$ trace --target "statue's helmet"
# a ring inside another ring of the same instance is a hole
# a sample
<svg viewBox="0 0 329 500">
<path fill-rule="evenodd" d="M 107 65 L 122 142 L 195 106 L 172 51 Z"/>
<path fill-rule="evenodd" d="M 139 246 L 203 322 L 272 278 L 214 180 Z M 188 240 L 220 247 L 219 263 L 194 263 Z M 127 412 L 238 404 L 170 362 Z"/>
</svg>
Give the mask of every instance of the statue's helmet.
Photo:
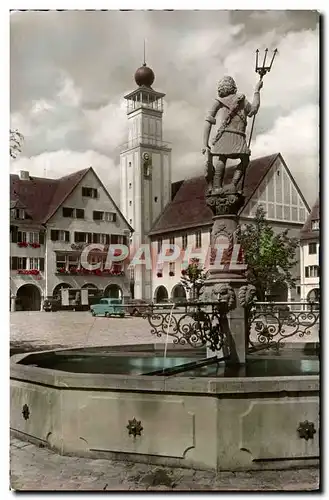
<svg viewBox="0 0 329 500">
<path fill-rule="evenodd" d="M 221 97 L 226 97 L 230 95 L 235 94 L 237 91 L 237 87 L 235 82 L 233 78 L 229 76 L 224 76 L 218 83 L 218 96 Z"/>
</svg>

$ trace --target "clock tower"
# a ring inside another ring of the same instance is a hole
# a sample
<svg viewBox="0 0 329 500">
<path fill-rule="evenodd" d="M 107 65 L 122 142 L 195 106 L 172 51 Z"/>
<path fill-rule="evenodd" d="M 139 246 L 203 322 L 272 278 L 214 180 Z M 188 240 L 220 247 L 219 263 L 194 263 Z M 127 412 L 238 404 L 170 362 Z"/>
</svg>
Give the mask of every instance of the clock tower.
<svg viewBox="0 0 329 500">
<path fill-rule="evenodd" d="M 120 155 L 120 170 L 121 192 L 120 207 L 122 212 L 134 230 L 131 243 L 133 254 L 143 244 L 150 244 L 148 234 L 153 224 L 170 200 L 171 194 L 171 150 L 163 140 L 162 132 L 163 100 L 165 94 L 156 91 L 152 88 L 155 78 L 154 72 L 145 63 L 135 72 L 136 89 L 124 97 L 127 102 L 128 130 L 128 141 L 125 145 Z M 140 265 L 135 267 L 133 278 L 133 294 L 136 299 L 152 300 L 152 270 L 146 270 L 146 266 Z"/>
</svg>

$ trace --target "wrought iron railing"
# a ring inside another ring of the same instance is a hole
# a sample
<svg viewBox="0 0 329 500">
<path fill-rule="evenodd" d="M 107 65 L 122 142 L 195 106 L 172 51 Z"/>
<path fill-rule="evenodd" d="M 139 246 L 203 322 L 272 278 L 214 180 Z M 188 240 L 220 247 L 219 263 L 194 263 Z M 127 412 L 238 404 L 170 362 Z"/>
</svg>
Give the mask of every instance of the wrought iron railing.
<svg viewBox="0 0 329 500">
<path fill-rule="evenodd" d="M 223 350 L 224 356 L 229 354 L 228 326 L 227 313 L 220 302 L 187 302 L 182 304 L 173 303 L 155 304 L 151 304 L 143 317 L 147 319 L 151 328 L 151 333 L 157 337 L 168 336 L 172 338 L 174 344 L 189 345 L 193 348 L 207 346 L 213 351 L 218 351 Z"/>
<path fill-rule="evenodd" d="M 250 350 L 254 350 L 258 348 L 273 349 L 277 350 L 283 347 L 287 341 L 292 342 L 300 341 L 303 342 L 319 342 L 319 316 L 320 314 L 319 303 L 291 302 L 256 302 L 248 314 L 249 340 L 249 346 Z"/>
</svg>

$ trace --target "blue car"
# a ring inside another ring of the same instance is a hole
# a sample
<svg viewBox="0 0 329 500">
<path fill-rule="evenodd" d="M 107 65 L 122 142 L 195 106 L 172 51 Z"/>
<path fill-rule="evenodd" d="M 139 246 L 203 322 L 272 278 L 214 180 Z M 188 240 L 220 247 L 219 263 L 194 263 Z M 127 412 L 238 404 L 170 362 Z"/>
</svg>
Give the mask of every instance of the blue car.
<svg viewBox="0 0 329 500">
<path fill-rule="evenodd" d="M 91 314 L 94 316 L 102 316 L 109 317 L 114 316 L 125 317 L 125 311 L 123 303 L 121 299 L 107 298 L 102 298 L 99 303 L 95 304 L 90 307 Z"/>
</svg>

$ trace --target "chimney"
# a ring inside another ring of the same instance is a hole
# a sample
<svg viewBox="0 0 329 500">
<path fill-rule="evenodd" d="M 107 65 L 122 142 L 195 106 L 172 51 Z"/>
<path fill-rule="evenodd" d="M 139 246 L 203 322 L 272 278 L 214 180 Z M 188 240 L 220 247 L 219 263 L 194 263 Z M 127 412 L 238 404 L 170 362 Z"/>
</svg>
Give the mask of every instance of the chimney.
<svg viewBox="0 0 329 500">
<path fill-rule="evenodd" d="M 21 170 L 19 176 L 21 181 L 22 180 L 29 180 L 29 178 L 30 180 L 29 171 L 25 171 Z"/>
</svg>

